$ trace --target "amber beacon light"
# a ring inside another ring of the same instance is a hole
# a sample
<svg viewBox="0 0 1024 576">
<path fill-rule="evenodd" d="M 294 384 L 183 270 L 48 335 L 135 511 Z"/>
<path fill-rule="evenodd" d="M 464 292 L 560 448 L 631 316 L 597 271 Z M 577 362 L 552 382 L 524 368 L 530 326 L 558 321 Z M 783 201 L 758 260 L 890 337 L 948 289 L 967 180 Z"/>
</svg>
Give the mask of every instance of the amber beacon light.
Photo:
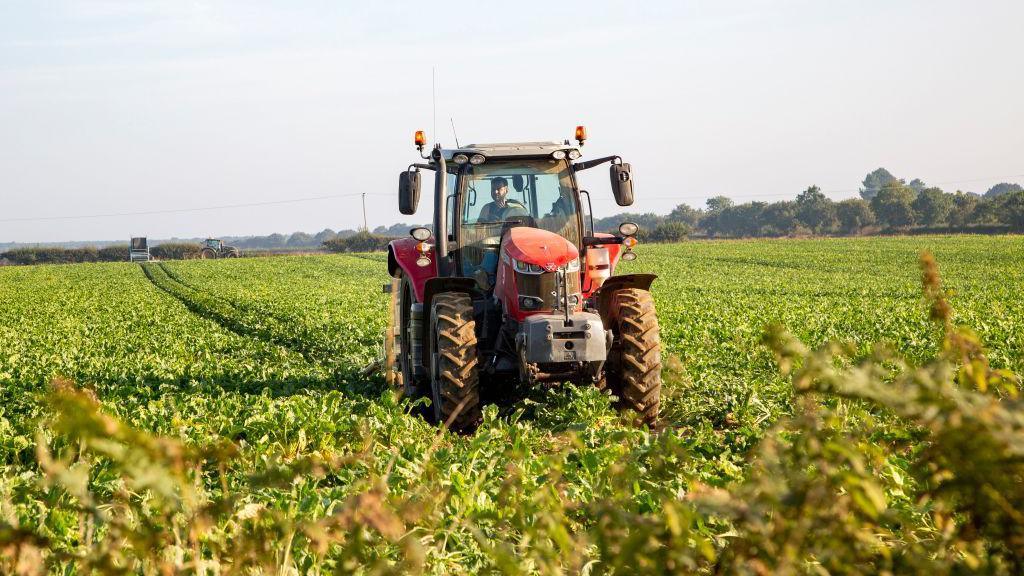
<svg viewBox="0 0 1024 576">
<path fill-rule="evenodd" d="M 580 125 L 575 128 L 575 138 L 581 146 L 582 145 L 587 138 L 587 132 L 585 126 Z"/>
<path fill-rule="evenodd" d="M 425 146 L 426 142 L 424 131 L 419 130 L 415 132 L 414 139 L 415 144 L 418 149 L 422 151 L 423 147 Z"/>
</svg>

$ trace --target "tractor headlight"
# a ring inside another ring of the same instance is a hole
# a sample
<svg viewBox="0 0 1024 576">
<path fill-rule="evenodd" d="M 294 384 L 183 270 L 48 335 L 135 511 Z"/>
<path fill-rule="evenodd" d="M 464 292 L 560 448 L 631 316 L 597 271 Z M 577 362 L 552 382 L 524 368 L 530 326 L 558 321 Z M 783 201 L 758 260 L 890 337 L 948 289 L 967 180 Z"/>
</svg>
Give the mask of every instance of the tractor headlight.
<svg viewBox="0 0 1024 576">
<path fill-rule="evenodd" d="M 559 150 L 552 153 L 552 157 L 556 160 L 560 160 L 565 158 L 566 156 L 566 152 L 562 150 Z"/>
<path fill-rule="evenodd" d="M 527 274 L 540 274 L 544 272 L 543 268 L 535 264 L 526 263 L 513 258 L 512 260 L 515 270 L 520 273 Z"/>
<path fill-rule="evenodd" d="M 464 164 L 469 161 L 469 157 L 465 154 L 462 153 L 454 155 L 453 160 L 457 164 Z"/>
<path fill-rule="evenodd" d="M 479 154 L 475 154 L 468 159 L 472 165 L 479 165 L 484 163 L 486 159 L 483 155 Z"/>
<path fill-rule="evenodd" d="M 579 150 L 573 149 L 568 152 L 568 156 L 570 160 L 575 160 L 581 157 L 581 153 Z"/>
</svg>

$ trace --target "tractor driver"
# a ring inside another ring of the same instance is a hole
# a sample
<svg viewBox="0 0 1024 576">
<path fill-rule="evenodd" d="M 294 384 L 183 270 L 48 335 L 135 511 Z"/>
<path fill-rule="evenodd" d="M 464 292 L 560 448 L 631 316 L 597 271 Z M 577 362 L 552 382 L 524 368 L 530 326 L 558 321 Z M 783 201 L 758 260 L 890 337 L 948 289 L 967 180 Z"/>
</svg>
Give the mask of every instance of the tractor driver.
<svg viewBox="0 0 1024 576">
<path fill-rule="evenodd" d="M 523 204 L 513 199 L 508 199 L 508 181 L 503 177 L 497 177 L 491 180 L 491 194 L 493 202 L 486 204 L 481 211 L 478 220 L 482 222 L 499 222 L 514 216 L 528 216 L 529 213 Z"/>
</svg>

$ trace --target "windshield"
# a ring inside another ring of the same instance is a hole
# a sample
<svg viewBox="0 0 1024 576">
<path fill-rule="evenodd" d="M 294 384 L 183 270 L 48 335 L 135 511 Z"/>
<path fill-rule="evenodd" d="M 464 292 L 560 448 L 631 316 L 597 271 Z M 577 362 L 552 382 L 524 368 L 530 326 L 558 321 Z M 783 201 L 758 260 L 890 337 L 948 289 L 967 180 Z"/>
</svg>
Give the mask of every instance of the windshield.
<svg viewBox="0 0 1024 576">
<path fill-rule="evenodd" d="M 472 277 L 484 268 L 492 282 L 497 266 L 497 252 L 503 230 L 514 225 L 524 225 L 544 229 L 563 236 L 579 248 L 581 241 L 577 201 L 568 164 L 565 160 L 536 159 L 526 160 L 491 161 L 480 165 L 468 165 L 464 168 L 460 210 L 461 226 L 460 246 L 463 274 Z"/>
</svg>

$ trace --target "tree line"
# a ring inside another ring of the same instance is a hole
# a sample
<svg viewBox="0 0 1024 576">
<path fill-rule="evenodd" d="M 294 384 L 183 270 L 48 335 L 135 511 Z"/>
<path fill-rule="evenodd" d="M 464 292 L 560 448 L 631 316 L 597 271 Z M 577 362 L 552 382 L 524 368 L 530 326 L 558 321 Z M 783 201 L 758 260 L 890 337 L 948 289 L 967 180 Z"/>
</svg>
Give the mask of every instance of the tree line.
<svg viewBox="0 0 1024 576">
<path fill-rule="evenodd" d="M 755 201 L 737 204 L 724 195 L 710 198 L 702 210 L 681 203 L 667 215 L 626 213 L 597 220 L 594 228 L 612 232 L 624 219 L 640 223 L 643 238 L 649 241 L 677 241 L 691 236 L 708 237 L 772 237 L 818 235 L 851 235 L 895 233 L 946 232 L 1000 233 L 1024 230 L 1024 188 L 1014 183 L 999 183 L 983 194 L 958 191 L 950 193 L 915 178 L 908 183 L 880 167 L 866 176 L 860 189 L 860 197 L 836 201 L 827 197 L 818 186 L 810 186 L 793 200 L 770 202 Z"/>
</svg>

